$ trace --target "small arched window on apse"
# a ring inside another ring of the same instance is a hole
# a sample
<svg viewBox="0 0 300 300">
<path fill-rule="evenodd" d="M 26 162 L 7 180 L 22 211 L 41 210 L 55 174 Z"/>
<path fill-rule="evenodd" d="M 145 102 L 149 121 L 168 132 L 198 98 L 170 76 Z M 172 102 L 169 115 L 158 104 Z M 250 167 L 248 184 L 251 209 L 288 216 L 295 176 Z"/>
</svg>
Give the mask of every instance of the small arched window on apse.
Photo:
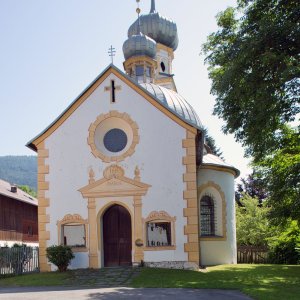
<svg viewBox="0 0 300 300">
<path fill-rule="evenodd" d="M 209 236 L 215 236 L 215 209 L 214 200 L 211 196 L 207 195 L 206 195 L 201 198 L 200 203 L 200 236 L 204 237 Z"/>
</svg>

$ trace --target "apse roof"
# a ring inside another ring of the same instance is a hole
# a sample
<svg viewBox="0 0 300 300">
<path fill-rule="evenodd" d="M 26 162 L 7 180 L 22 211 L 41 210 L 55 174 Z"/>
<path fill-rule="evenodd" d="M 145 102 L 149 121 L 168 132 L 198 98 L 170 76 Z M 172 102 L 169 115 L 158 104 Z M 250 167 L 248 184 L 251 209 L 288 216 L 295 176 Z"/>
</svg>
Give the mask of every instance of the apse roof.
<svg viewBox="0 0 300 300">
<path fill-rule="evenodd" d="M 226 169 L 229 169 L 235 172 L 236 176 L 234 177 L 238 177 L 240 175 L 240 171 L 233 166 L 227 163 L 219 157 L 210 153 L 208 153 L 203 156 L 203 161 L 202 165 L 205 166 L 215 166 Z"/>
</svg>

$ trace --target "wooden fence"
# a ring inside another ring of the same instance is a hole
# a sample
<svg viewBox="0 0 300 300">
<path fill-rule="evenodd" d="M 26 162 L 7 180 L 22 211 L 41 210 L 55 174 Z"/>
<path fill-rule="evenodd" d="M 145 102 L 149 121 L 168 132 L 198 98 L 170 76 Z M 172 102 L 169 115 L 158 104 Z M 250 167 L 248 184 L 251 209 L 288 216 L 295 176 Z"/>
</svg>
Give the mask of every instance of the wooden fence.
<svg viewBox="0 0 300 300">
<path fill-rule="evenodd" d="M 10 248 L 8 247 L 4 247 L 0 248 L 0 275 L 18 275 L 28 273 L 39 272 L 39 247 L 23 247 L 14 247 Z"/>
<path fill-rule="evenodd" d="M 263 247 L 251 246 L 238 246 L 237 249 L 237 262 L 241 264 L 245 263 L 246 264 L 265 264 L 269 262 L 268 255 L 268 249 Z"/>
</svg>

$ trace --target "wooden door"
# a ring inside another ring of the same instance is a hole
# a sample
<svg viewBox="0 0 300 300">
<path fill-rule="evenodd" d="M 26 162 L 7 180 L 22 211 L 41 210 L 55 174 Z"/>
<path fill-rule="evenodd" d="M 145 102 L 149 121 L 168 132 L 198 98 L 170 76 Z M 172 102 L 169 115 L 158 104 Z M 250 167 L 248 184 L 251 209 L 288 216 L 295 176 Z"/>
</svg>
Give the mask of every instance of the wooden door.
<svg viewBox="0 0 300 300">
<path fill-rule="evenodd" d="M 121 266 L 126 266 L 131 265 L 132 261 L 131 253 L 132 249 L 131 228 L 131 218 L 129 212 L 123 207 L 119 205 L 113 205 L 106 211 L 103 217 L 103 229 L 104 251 L 104 267 Z"/>
</svg>

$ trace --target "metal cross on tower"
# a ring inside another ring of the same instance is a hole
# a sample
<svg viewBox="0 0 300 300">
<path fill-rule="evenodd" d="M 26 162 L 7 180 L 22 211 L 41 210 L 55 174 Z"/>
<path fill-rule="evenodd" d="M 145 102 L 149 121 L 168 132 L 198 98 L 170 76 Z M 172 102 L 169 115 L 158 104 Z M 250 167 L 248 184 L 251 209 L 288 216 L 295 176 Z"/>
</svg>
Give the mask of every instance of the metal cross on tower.
<svg viewBox="0 0 300 300">
<path fill-rule="evenodd" d="M 113 65 L 113 59 L 115 55 L 116 51 L 115 48 L 112 47 L 112 44 L 111 47 L 109 49 L 108 53 L 111 58 L 111 62 Z"/>
</svg>

